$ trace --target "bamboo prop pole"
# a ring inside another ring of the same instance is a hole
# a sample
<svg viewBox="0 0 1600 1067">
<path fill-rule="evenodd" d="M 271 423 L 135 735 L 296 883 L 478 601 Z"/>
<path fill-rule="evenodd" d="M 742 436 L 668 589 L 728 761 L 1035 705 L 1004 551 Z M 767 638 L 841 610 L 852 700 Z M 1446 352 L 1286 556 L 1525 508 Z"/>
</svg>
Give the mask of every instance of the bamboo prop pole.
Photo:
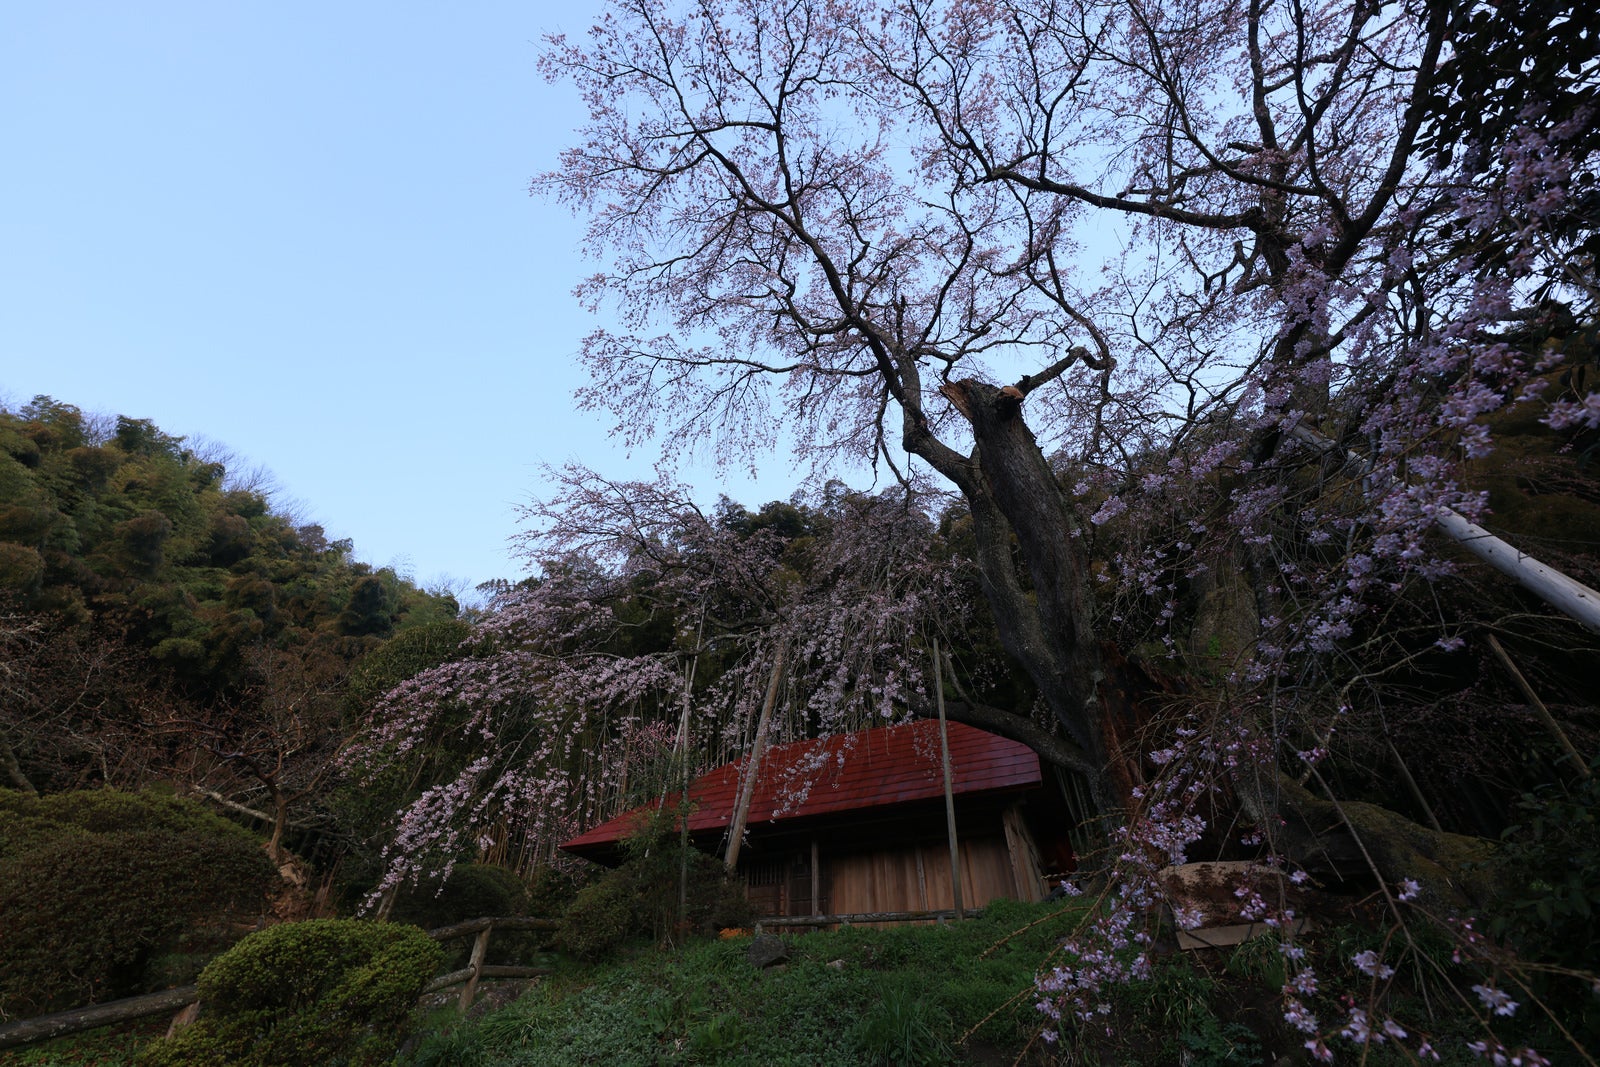
<svg viewBox="0 0 1600 1067">
<path fill-rule="evenodd" d="M 1434 523 L 1461 546 L 1537 595 L 1547 603 L 1593 631 L 1600 632 L 1600 593 L 1521 551 L 1448 507 L 1439 506 L 1434 515 Z M 1289 435 L 1325 455 L 1339 453 L 1346 466 L 1363 477 L 1372 479 L 1374 490 L 1385 491 L 1396 482 L 1394 478 L 1373 472 L 1370 465 L 1353 452 L 1343 449 L 1336 442 L 1312 429 L 1301 421 L 1289 431 Z"/>
<path fill-rule="evenodd" d="M 785 661 L 786 646 L 779 645 L 771 676 L 764 699 L 756 731 L 729 831 L 729 840 L 725 856 L 725 866 L 730 872 L 736 868 L 744 831 L 763 754 L 768 727 L 776 701 Z"/>
<path fill-rule="evenodd" d="M 698 653 L 685 671 L 685 680 L 682 701 L 682 715 L 680 724 L 679 741 L 682 747 L 681 760 L 680 828 L 680 858 L 678 908 L 678 919 L 680 923 L 687 919 L 689 827 L 688 799 L 690 784 L 689 740 L 688 735 L 693 677 L 698 659 Z"/>
<path fill-rule="evenodd" d="M 1430 826 L 1434 831 L 1442 833 L 1443 829 L 1433 810 L 1426 800 L 1405 762 L 1391 740 L 1386 737 L 1385 742 L 1392 758 L 1414 800 L 1421 808 Z"/>
<path fill-rule="evenodd" d="M 1592 775 L 1586 763 L 1572 744 L 1568 736 L 1533 689 L 1531 685 L 1499 642 L 1494 634 L 1490 633 L 1487 637 L 1487 642 L 1501 664 L 1512 677 L 1524 695 L 1535 709 L 1542 722 L 1562 747 L 1581 777 L 1589 779 Z"/>
<path fill-rule="evenodd" d="M 688 890 L 688 851 L 690 847 L 689 820 L 690 756 L 689 729 L 693 682 L 697 671 L 699 654 L 703 644 L 705 617 L 705 603 L 702 599 L 694 654 L 686 668 L 678 743 L 682 745 L 682 790 L 680 798 L 680 857 L 678 907 L 678 921 L 681 925 L 687 920 Z"/>
<path fill-rule="evenodd" d="M 949 847 L 954 916 L 959 922 L 964 916 L 960 861 L 953 798 L 953 788 L 943 693 L 939 644 L 936 637 L 933 642 L 934 680 L 940 735 L 945 802 L 947 818 L 947 834 Z"/>
</svg>

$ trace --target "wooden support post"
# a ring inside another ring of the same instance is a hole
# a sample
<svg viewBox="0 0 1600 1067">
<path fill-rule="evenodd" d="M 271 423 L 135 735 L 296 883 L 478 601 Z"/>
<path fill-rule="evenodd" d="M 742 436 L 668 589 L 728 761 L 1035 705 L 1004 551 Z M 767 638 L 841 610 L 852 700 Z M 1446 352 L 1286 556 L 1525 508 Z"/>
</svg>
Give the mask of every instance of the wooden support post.
<svg viewBox="0 0 1600 1067">
<path fill-rule="evenodd" d="M 690 785 L 689 728 L 693 678 L 698 662 L 698 652 L 685 673 L 685 681 L 682 699 L 682 713 L 678 741 L 681 748 L 681 765 L 682 789 L 680 796 L 680 852 L 678 906 L 677 918 L 680 923 L 685 921 L 687 917 L 689 829 L 687 811 Z M 704 614 L 702 610 L 701 624 L 703 630 Z"/>
<path fill-rule="evenodd" d="M 954 912 L 957 922 L 962 918 L 964 910 L 961 877 L 961 870 L 953 798 L 953 788 L 942 685 L 942 675 L 938 641 L 935 637 L 933 645 L 934 669 L 934 685 L 938 715 L 942 757 L 943 779 L 947 819 L 947 833 L 950 855 L 950 865 Z"/>
<path fill-rule="evenodd" d="M 820 881 L 819 858 L 819 846 L 817 838 L 813 835 L 810 844 L 811 914 L 816 915 L 823 914 L 820 905 Z"/>
<path fill-rule="evenodd" d="M 459 1001 L 459 1009 L 463 1014 L 470 1008 L 483 967 L 493 926 L 491 923 L 478 933 L 475 939 L 468 966 L 471 973 L 464 986 Z"/>
<path fill-rule="evenodd" d="M 1586 762 L 1577 751 L 1564 731 L 1535 692 L 1530 684 L 1500 644 L 1493 633 L 1487 635 L 1487 642 L 1502 665 L 1506 669 L 1535 710 L 1547 729 L 1557 741 L 1571 761 L 1578 774 L 1585 779 L 1592 777 Z"/>
<path fill-rule="evenodd" d="M 770 718 L 776 701 L 785 661 L 785 647 L 779 646 L 756 730 L 729 830 L 729 840 L 725 857 L 725 866 L 730 871 L 735 869 L 763 752 Z"/>
</svg>

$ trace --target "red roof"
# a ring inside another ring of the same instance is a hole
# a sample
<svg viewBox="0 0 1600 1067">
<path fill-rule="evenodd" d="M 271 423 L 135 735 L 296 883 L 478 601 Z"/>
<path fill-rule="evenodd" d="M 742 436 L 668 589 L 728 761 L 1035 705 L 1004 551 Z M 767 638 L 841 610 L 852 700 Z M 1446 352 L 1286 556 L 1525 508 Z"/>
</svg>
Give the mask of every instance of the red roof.
<svg viewBox="0 0 1600 1067">
<path fill-rule="evenodd" d="M 943 790 L 937 721 L 921 721 L 771 747 L 763 757 L 748 816 L 750 826 L 940 798 Z M 1024 745 L 963 724 L 947 724 L 954 793 L 960 795 L 1025 790 L 1041 783 L 1039 757 Z M 691 834 L 722 830 L 731 822 L 743 760 L 714 769 L 691 783 L 688 793 L 694 808 L 688 821 Z M 560 845 L 566 851 L 596 858 L 613 854 L 613 846 L 632 831 L 640 813 L 657 807 L 653 804 L 620 815 Z"/>
</svg>

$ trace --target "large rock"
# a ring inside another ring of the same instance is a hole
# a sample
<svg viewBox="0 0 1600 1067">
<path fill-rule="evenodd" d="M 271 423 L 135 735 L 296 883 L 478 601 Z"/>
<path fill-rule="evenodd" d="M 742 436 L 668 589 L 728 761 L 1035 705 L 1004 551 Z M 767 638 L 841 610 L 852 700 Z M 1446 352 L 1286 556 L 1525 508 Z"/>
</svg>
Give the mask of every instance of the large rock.
<svg viewBox="0 0 1600 1067">
<path fill-rule="evenodd" d="M 787 947 L 780 938 L 767 934 L 760 934 L 754 938 L 747 951 L 747 959 L 755 968 L 764 969 L 786 962 L 789 958 Z"/>
</svg>

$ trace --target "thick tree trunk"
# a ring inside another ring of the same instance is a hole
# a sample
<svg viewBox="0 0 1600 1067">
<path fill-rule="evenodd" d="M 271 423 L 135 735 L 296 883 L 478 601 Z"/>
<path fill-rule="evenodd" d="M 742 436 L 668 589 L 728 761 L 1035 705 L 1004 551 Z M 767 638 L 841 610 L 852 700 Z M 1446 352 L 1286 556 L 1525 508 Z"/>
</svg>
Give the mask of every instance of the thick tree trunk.
<svg viewBox="0 0 1600 1067">
<path fill-rule="evenodd" d="M 1016 539 L 1032 584 L 1042 647 L 1031 651 L 1029 669 L 1046 700 L 1071 737 L 1099 761 L 1107 755 L 1095 724 L 1100 716 L 1098 688 L 1103 676 L 1092 620 L 1092 603 L 1087 584 L 1088 566 L 1078 533 L 1078 525 L 1034 436 L 1021 417 L 1021 400 L 983 383 L 965 382 L 977 447 L 976 455 L 987 489 Z"/>
<path fill-rule="evenodd" d="M 980 583 L 991 608 L 1003 647 L 1023 666 L 1081 758 L 1053 760 L 1088 775 L 1096 804 L 1107 814 L 1122 806 L 1122 789 L 1113 783 L 1126 776 L 1109 774 L 1113 758 L 1106 736 L 1106 712 L 1101 688 L 1105 675 L 1099 643 L 1093 632 L 1086 557 L 1077 534 L 1079 525 L 1021 412 L 1021 392 L 968 380 L 946 386 L 943 392 L 971 423 L 976 444 L 971 457 L 961 457 L 935 441 L 922 423 L 913 420 L 906 430 L 906 448 L 927 460 L 959 488 L 972 512 Z M 1030 589 L 1019 580 L 1015 561 L 1018 548 Z M 1012 729 L 1000 731 L 1032 745 Z M 1045 758 L 1052 758 L 1047 749 L 1034 746 Z"/>
<path fill-rule="evenodd" d="M 21 769 L 20 763 L 8 741 L 4 737 L 0 737 L 0 770 L 4 771 L 6 777 L 17 789 L 29 794 L 37 794 L 37 790 Z"/>
</svg>

